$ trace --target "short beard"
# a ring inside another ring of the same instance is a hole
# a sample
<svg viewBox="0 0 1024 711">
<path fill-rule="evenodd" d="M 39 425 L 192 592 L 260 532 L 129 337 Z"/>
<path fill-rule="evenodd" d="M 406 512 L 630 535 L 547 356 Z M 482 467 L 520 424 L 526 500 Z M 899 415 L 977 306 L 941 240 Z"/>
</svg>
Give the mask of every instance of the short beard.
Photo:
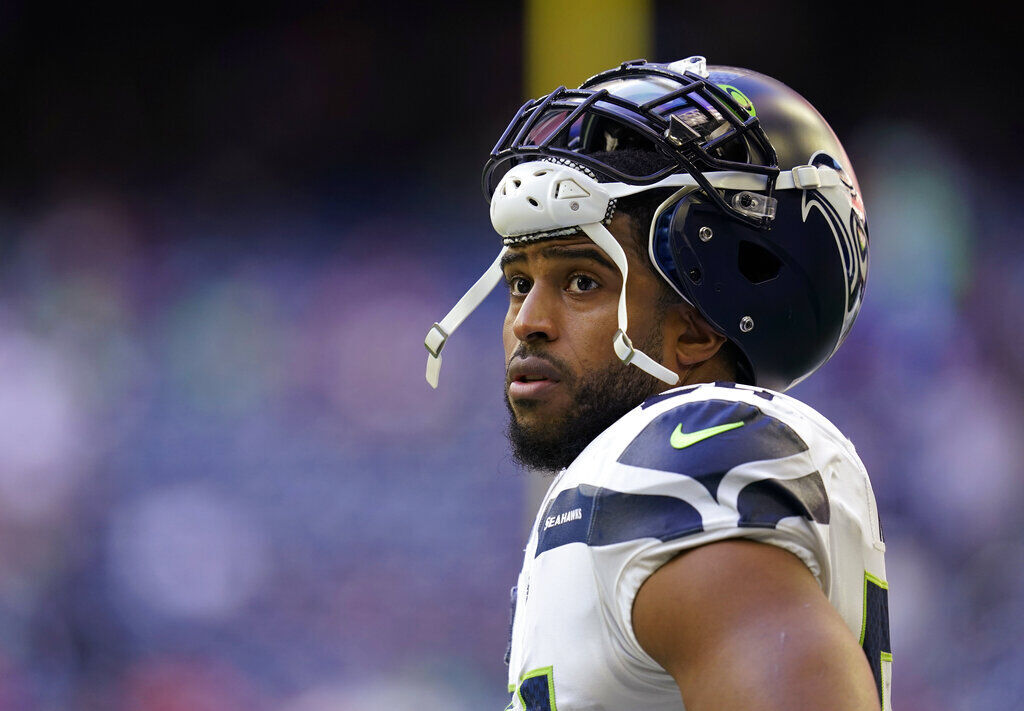
<svg viewBox="0 0 1024 711">
<path fill-rule="evenodd" d="M 574 394 L 573 403 L 567 414 L 562 417 L 538 427 L 525 427 L 517 420 L 506 391 L 505 401 L 510 415 L 507 431 L 514 459 L 526 468 L 552 473 L 569 466 L 594 439 L 628 412 L 664 387 L 663 383 L 635 366 L 625 365 L 615 359 L 605 370 L 585 374 L 580 378 L 564 379 L 561 384 L 568 387 Z M 660 329 L 656 329 L 638 349 L 653 356 L 661 351 L 663 342 Z M 538 355 L 553 363 L 567 378 L 570 371 L 565 364 L 538 350 L 521 345 L 517 353 Z"/>
</svg>

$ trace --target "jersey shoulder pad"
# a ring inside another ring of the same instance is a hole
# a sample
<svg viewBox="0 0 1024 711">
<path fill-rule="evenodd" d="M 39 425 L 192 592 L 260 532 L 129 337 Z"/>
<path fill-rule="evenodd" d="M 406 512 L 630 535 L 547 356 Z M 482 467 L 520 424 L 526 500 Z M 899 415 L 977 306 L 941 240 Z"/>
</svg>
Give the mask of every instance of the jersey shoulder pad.
<svg viewBox="0 0 1024 711">
<path fill-rule="evenodd" d="M 738 513 L 738 526 L 773 526 L 784 517 L 797 516 L 827 524 L 829 517 L 829 501 L 824 482 L 809 453 L 809 443 L 801 436 L 788 408 L 773 406 L 776 393 L 756 388 L 718 383 L 672 391 L 648 400 L 635 414 L 634 435 L 617 456 L 617 463 L 659 472 L 657 490 L 689 498 L 696 480 L 717 504 Z"/>
<path fill-rule="evenodd" d="M 711 470 L 725 472 L 746 462 L 782 459 L 808 450 L 808 445 L 783 418 L 766 407 L 770 400 L 755 402 L 756 398 L 740 396 L 741 392 L 752 393 L 756 391 L 723 387 L 720 383 L 675 392 L 671 391 L 647 400 L 636 414 L 643 425 L 617 458 L 620 463 L 693 476 L 695 472 Z M 775 397 L 773 393 L 757 390 L 762 393 Z"/>
</svg>

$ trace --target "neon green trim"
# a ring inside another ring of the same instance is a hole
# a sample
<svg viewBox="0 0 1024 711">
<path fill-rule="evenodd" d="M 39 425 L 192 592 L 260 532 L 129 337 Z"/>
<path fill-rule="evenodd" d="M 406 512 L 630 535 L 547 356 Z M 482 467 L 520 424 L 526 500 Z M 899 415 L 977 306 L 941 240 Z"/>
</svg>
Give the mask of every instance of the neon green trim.
<svg viewBox="0 0 1024 711">
<path fill-rule="evenodd" d="M 521 694 L 521 686 L 523 681 L 531 678 L 543 676 L 547 676 L 547 685 L 549 693 L 549 706 L 552 711 L 557 711 L 555 696 L 555 688 L 553 676 L 553 666 L 548 666 L 529 671 L 523 674 L 520 678 L 520 688 L 515 691 L 525 709 L 526 703 Z"/>
<path fill-rule="evenodd" d="M 741 90 L 733 86 L 726 84 L 718 84 L 719 87 L 726 91 L 736 102 L 742 108 L 752 117 L 756 117 L 756 111 L 752 102 Z"/>
<path fill-rule="evenodd" d="M 865 577 L 876 585 L 888 591 L 889 587 L 887 582 L 865 571 Z"/>
<path fill-rule="evenodd" d="M 514 684 L 509 684 L 508 687 L 508 693 L 514 693 L 516 690 L 516 685 Z"/>
<path fill-rule="evenodd" d="M 670 437 L 670 445 L 676 449 L 682 449 L 726 431 L 734 429 L 743 426 L 744 422 L 740 421 L 707 428 L 690 433 L 683 433 L 681 423 L 675 428 Z"/>
<path fill-rule="evenodd" d="M 869 583 L 881 588 L 885 590 L 889 589 L 888 583 L 866 571 L 865 570 L 864 592 L 862 598 L 862 625 L 859 640 L 859 644 L 863 646 L 866 634 L 866 627 L 867 613 L 866 609 L 867 597 L 867 587 Z"/>
<path fill-rule="evenodd" d="M 881 654 L 881 658 L 883 662 L 888 662 L 892 663 L 893 659 L 892 653 L 883 651 Z"/>
</svg>

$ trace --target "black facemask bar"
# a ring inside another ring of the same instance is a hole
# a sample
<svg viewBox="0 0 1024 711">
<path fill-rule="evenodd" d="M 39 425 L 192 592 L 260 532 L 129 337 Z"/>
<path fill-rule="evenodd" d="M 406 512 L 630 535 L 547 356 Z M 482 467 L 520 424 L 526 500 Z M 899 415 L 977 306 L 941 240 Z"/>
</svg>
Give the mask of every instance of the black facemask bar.
<svg viewBox="0 0 1024 711">
<path fill-rule="evenodd" d="M 690 174 L 710 200 L 726 214 L 750 226 L 761 229 L 770 229 L 772 217 L 745 214 L 728 203 L 703 174 L 707 171 L 738 171 L 766 176 L 763 194 L 771 201 L 779 171 L 776 153 L 756 116 L 752 116 L 725 91 L 709 80 L 690 72 L 680 73 L 642 61 L 628 63 L 590 78 L 578 89 L 570 90 L 560 87 L 545 97 L 527 102 L 521 107 L 492 150 L 483 172 L 482 187 L 488 200 L 505 172 L 514 165 L 530 160 L 553 159 L 593 173 L 598 180 L 643 185 L 654 183 L 671 174 L 683 172 Z M 631 175 L 592 155 L 566 147 L 570 130 L 577 120 L 596 117 L 624 127 L 642 141 L 647 142 L 665 159 L 664 164 L 645 175 Z M 588 88 L 617 79 L 641 79 L 646 77 L 667 79 L 681 86 L 644 103 L 639 104 L 601 89 Z M 708 121 L 721 125 L 712 134 L 703 136 L 675 115 L 681 101 L 689 111 L 698 110 Z M 762 162 L 728 160 L 714 153 L 716 148 L 729 145 L 733 141 L 746 141 L 748 157 L 752 154 Z M 528 141 L 541 122 L 550 119 L 556 112 L 564 112 L 564 116 L 555 127 L 546 127 L 544 138 L 535 144 Z"/>
</svg>

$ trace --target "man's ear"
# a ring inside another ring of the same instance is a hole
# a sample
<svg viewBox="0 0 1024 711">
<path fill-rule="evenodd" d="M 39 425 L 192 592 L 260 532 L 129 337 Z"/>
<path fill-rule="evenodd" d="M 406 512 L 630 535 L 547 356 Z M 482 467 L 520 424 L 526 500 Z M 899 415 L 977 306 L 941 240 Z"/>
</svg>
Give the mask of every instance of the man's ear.
<svg viewBox="0 0 1024 711">
<path fill-rule="evenodd" d="M 684 302 L 669 305 L 666 314 L 669 329 L 668 334 L 674 338 L 676 362 L 680 368 L 691 368 L 713 358 L 726 340 L 725 336 L 716 331 L 692 306 Z"/>
</svg>

